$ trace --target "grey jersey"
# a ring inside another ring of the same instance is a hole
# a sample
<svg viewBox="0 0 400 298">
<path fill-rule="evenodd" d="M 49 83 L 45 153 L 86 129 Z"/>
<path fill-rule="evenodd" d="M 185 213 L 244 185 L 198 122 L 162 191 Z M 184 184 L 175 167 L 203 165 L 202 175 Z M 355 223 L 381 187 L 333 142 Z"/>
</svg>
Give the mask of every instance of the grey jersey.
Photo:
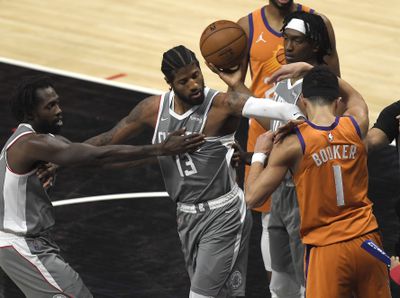
<svg viewBox="0 0 400 298">
<path fill-rule="evenodd" d="M 302 83 L 303 79 L 297 80 L 293 85 L 290 80 L 291 79 L 285 79 L 277 84 L 275 88 L 275 92 L 274 99 L 275 100 L 279 102 L 285 102 L 289 103 L 296 104 L 299 97 L 302 91 Z M 272 131 L 276 131 L 281 125 L 282 127 L 283 122 L 278 120 L 271 120 L 271 127 Z"/>
<path fill-rule="evenodd" d="M 194 153 L 185 153 L 178 156 L 165 156 L 159 157 L 159 161 L 166 189 L 172 199 L 176 202 L 187 203 L 192 204 L 207 201 L 218 197 L 230 191 L 236 182 L 235 171 L 231 166 L 230 162 L 233 152 L 232 145 L 234 141 L 234 134 L 224 136 L 206 138 L 206 142 Z M 185 127 L 188 133 L 202 132 L 206 123 L 207 117 L 215 96 L 218 92 L 209 88 L 204 88 L 205 98 L 202 104 L 193 107 L 182 115 L 176 114 L 173 107 L 174 100 L 174 95 L 173 91 L 165 93 L 161 97 L 157 123 L 153 139 L 153 143 L 159 143 L 163 141 L 169 133 L 181 128 Z"/>
<path fill-rule="evenodd" d="M 21 235 L 33 236 L 41 233 L 54 225 L 54 211 L 50 200 L 47 194 L 35 173 L 36 169 L 24 174 L 20 174 L 14 173 L 7 163 L 7 151 L 14 143 L 19 138 L 27 134 L 35 133 L 31 126 L 27 124 L 20 124 L 12 136 L 9 138 L 1 152 L 0 161 L 0 184 L 2 190 L 0 194 L 0 231 Z"/>
</svg>

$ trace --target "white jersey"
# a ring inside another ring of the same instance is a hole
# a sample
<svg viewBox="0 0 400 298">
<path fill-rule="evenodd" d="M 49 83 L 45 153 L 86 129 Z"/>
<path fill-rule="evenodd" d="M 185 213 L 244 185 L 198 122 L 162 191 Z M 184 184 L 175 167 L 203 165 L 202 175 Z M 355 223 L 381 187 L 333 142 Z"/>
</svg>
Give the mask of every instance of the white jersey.
<svg viewBox="0 0 400 298">
<path fill-rule="evenodd" d="M 19 138 L 27 134 L 36 133 L 29 124 L 20 124 L 12 136 L 9 138 L 1 152 L 0 161 L 0 183 L 1 187 L 0 198 L 0 231 L 23 236 L 33 236 L 45 231 L 54 225 L 54 211 L 51 201 L 35 173 L 36 169 L 24 174 L 20 174 L 14 173 L 7 163 L 7 151 L 15 142 Z"/>
</svg>

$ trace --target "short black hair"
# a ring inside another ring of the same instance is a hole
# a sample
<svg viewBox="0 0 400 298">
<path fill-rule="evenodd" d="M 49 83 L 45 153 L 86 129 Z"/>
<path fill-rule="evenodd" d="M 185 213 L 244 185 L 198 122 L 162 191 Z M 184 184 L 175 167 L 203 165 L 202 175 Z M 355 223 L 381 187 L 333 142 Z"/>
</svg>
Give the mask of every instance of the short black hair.
<svg viewBox="0 0 400 298">
<path fill-rule="evenodd" d="M 303 78 L 302 88 L 303 96 L 314 102 L 318 101 L 322 103 L 331 103 L 340 96 L 339 89 L 339 85 L 337 76 L 325 66 L 316 66 L 309 71 Z"/>
<path fill-rule="evenodd" d="M 34 76 L 24 78 L 17 87 L 10 101 L 11 110 L 15 118 L 20 122 L 25 121 L 27 117 L 36 107 L 39 101 L 37 95 L 37 90 L 50 87 L 54 88 L 54 85 L 49 77 L 45 76 Z"/>
<path fill-rule="evenodd" d="M 177 71 L 182 68 L 193 63 L 200 67 L 199 62 L 195 55 L 196 54 L 182 45 L 179 45 L 163 53 L 163 58 L 161 66 L 161 70 L 167 79 L 167 80 L 172 81 L 176 72 Z"/>
<path fill-rule="evenodd" d="M 327 64 L 324 60 L 324 56 L 332 54 L 332 46 L 330 40 L 328 31 L 325 23 L 323 19 L 320 15 L 312 13 L 301 11 L 295 11 L 286 16 L 284 19 L 283 27 L 281 28 L 281 32 L 283 32 L 288 24 L 292 19 L 299 19 L 304 21 L 306 30 L 305 37 L 317 46 L 318 50 L 316 56 L 318 64 Z"/>
</svg>

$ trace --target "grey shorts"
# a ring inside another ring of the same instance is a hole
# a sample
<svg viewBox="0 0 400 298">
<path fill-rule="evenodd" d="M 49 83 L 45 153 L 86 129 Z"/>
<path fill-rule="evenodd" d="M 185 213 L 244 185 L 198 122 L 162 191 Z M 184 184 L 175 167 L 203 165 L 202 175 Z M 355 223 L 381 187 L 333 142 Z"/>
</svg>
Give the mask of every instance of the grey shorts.
<svg viewBox="0 0 400 298">
<path fill-rule="evenodd" d="M 0 266 L 3 270 L 28 298 L 51 298 L 55 297 L 60 298 L 71 297 L 88 298 L 93 297 L 76 272 L 63 260 L 59 254 L 59 247 L 47 236 L 40 236 L 31 238 L 18 236 L 8 233 L 0 232 Z"/>
<path fill-rule="evenodd" d="M 197 204 L 193 209 L 195 212 L 182 211 L 178 205 L 177 214 L 178 230 L 187 269 L 191 282 L 191 291 L 201 295 L 215 297 L 238 296 L 245 296 L 245 291 L 248 253 L 250 236 L 252 221 L 251 213 L 247 209 L 242 190 L 238 189 L 237 193 L 234 195 L 234 199 L 225 205 L 211 209 L 206 206 Z"/>
<path fill-rule="evenodd" d="M 272 202 L 270 219 L 268 228 L 270 241 L 271 266 L 274 271 L 283 272 L 293 275 L 300 284 L 304 286 L 304 246 L 301 240 L 300 233 L 300 216 L 297 198 L 296 190 L 291 181 L 291 180 L 282 182 L 272 196 Z"/>
</svg>

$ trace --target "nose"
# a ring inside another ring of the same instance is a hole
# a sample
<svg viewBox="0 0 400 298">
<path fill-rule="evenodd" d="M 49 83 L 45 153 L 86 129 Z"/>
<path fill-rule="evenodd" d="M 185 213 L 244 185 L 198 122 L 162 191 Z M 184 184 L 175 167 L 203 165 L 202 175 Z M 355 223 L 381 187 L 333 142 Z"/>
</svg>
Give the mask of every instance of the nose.
<svg viewBox="0 0 400 298">
<path fill-rule="evenodd" d="M 288 41 L 285 41 L 285 51 L 293 51 L 293 44 L 290 40 L 286 40 Z"/>
<path fill-rule="evenodd" d="M 198 84 L 197 80 L 191 79 L 189 82 L 189 89 L 192 91 L 197 91 L 195 90 L 199 89 L 199 82 Z"/>
<path fill-rule="evenodd" d="M 56 105 L 56 112 L 55 110 L 56 115 L 60 115 L 62 112 L 62 110 L 60 106 L 58 105 Z"/>
</svg>

